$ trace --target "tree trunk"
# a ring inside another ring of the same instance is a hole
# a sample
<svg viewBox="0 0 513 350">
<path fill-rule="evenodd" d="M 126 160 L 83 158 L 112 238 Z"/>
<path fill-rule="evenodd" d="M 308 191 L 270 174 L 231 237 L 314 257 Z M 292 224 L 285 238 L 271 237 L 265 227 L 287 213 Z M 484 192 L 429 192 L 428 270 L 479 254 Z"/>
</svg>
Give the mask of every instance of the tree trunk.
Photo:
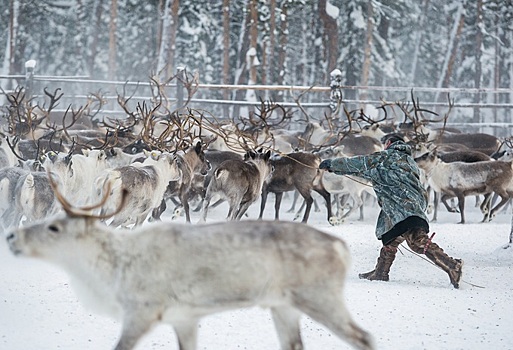
<svg viewBox="0 0 513 350">
<path fill-rule="evenodd" d="M 230 84 L 230 0 L 223 0 L 223 84 Z M 229 117 L 229 105 L 223 105 L 223 114 L 225 118 Z M 223 99 L 228 101 L 230 93 L 228 89 L 223 89 Z"/>
<path fill-rule="evenodd" d="M 420 53 L 420 48 L 422 40 L 422 36 L 424 32 L 424 25 L 427 15 L 429 8 L 429 0 L 424 0 L 424 3 L 422 11 L 419 16 L 418 25 L 416 29 L 415 42 L 415 47 L 413 52 L 413 56 L 411 69 L 410 74 L 410 81 L 411 85 L 415 86 L 416 77 L 418 60 Z"/>
<path fill-rule="evenodd" d="M 453 66 L 456 59 L 458 45 L 461 33 L 464 26 L 464 19 L 463 3 L 460 3 L 457 10 L 454 25 L 450 36 L 449 45 L 442 69 L 441 75 L 437 85 L 438 88 L 447 87 L 449 86 L 452 73 Z M 438 91 L 435 96 L 435 101 L 438 101 L 439 95 Z"/>
<path fill-rule="evenodd" d="M 324 26 L 324 40 L 328 50 L 327 59 L 327 69 L 326 76 L 328 77 L 331 71 L 337 68 L 337 61 L 339 53 L 338 42 L 338 27 L 337 23 L 336 18 L 332 17 L 332 13 L 328 13 L 327 8 L 327 0 L 319 0 L 319 14 Z"/>
<path fill-rule="evenodd" d="M 109 80 L 114 80 L 116 77 L 116 67 L 117 69 L 116 60 L 117 51 L 116 44 L 117 18 L 117 0 L 111 0 L 111 9 L 109 27 L 109 69 L 108 76 Z"/>
<path fill-rule="evenodd" d="M 266 58 L 263 64 L 264 69 L 265 73 L 265 78 L 262 79 L 262 84 L 272 84 L 276 81 L 273 73 L 274 69 L 275 44 L 276 20 L 276 0 L 269 0 L 270 15 L 269 22 L 269 37 L 268 42 L 266 48 Z M 272 92 L 269 93 L 272 95 Z"/>
<path fill-rule="evenodd" d="M 501 47 L 499 44 L 499 40 L 494 40 L 494 71 L 493 88 L 496 89 L 500 88 L 500 67 Z M 498 117 L 498 113 L 497 108 L 493 108 L 493 120 L 495 123 L 499 122 Z M 499 94 L 493 94 L 494 101 L 493 99 L 494 104 L 499 104 L 500 100 Z M 496 38 L 500 38 L 500 31 L 498 25 L 495 30 L 495 34 Z M 495 14 L 496 23 L 498 23 L 500 19 L 498 14 Z"/>
<path fill-rule="evenodd" d="M 9 0 L 9 19 L 5 54 L 1 69 L 0 74 L 13 75 L 15 71 L 15 59 L 16 39 L 18 23 L 19 5 L 18 0 Z M 12 89 L 12 81 L 7 79 L 5 87 L 7 89 Z"/>
<path fill-rule="evenodd" d="M 173 0 L 172 3 L 171 13 L 172 19 L 169 36 L 169 40 L 168 45 L 169 51 L 167 69 L 167 77 L 175 76 L 177 69 L 175 61 L 176 53 L 176 37 L 179 19 L 178 14 L 180 7 L 180 0 Z"/>
<path fill-rule="evenodd" d="M 277 79 L 277 85 L 284 85 L 285 79 L 286 69 L 286 58 L 288 39 L 288 6 L 285 1 L 281 9 L 281 17 L 279 39 L 279 46 L 278 61 L 277 70 L 278 74 Z M 277 101 L 281 101 L 283 98 L 283 92 L 279 91 L 276 96 Z"/>
<path fill-rule="evenodd" d="M 162 80 L 165 80 L 176 75 L 176 69 L 174 60 L 175 56 L 175 47 L 177 24 L 178 20 L 179 0 L 166 0 L 164 6 L 162 14 L 162 28 L 160 40 L 159 54 L 157 61 L 157 71 Z"/>
<path fill-rule="evenodd" d="M 367 23 L 366 36 L 364 46 L 364 59 L 362 67 L 362 71 L 361 86 L 367 86 L 369 79 L 371 65 L 371 61 L 372 45 L 374 28 L 373 9 L 372 0 L 367 1 Z M 364 101 L 367 97 L 367 92 L 363 92 L 365 93 L 361 93 L 360 98 Z M 361 108 L 365 108 L 362 104 Z"/>
<path fill-rule="evenodd" d="M 159 55 L 160 53 L 160 49 L 162 44 L 163 30 L 163 20 L 164 22 L 163 15 L 165 10 L 165 6 L 167 2 L 166 0 L 159 0 L 157 10 L 158 19 L 158 23 L 156 33 L 156 47 L 159 51 Z M 158 63 L 159 57 L 157 57 L 157 68 L 159 63 L 159 61 Z"/>
<path fill-rule="evenodd" d="M 258 23 L 257 0 L 250 0 L 250 14 L 251 18 L 250 27 L 250 48 L 251 52 L 248 63 L 249 69 L 249 76 L 250 84 L 256 84 L 257 80 L 257 59 Z"/>
<path fill-rule="evenodd" d="M 250 14 L 249 10 L 246 17 L 245 15 L 241 28 L 239 36 L 237 56 L 237 68 L 235 74 L 235 84 L 244 84 L 246 81 L 246 53 L 249 48 L 249 30 L 247 30 L 248 24 L 250 21 Z M 235 119 L 239 117 L 240 109 L 240 105 L 235 105 L 233 109 L 232 119 Z M 235 100 L 240 100 L 243 98 L 245 91 L 241 90 L 236 90 L 235 95 Z M 251 0 L 246 0 L 242 8 L 248 8 L 248 1 Z"/>
<path fill-rule="evenodd" d="M 98 45 L 99 37 L 101 30 L 101 19 L 103 11 L 103 0 L 95 0 L 93 7 L 93 14 L 94 18 L 93 22 L 92 31 L 89 37 L 89 41 L 90 51 L 87 60 L 87 69 L 89 77 L 95 77 L 94 71 L 95 67 L 94 66 L 96 57 L 98 50 Z"/>
<path fill-rule="evenodd" d="M 477 0 L 476 28 L 475 45 L 475 53 L 476 51 L 475 60 L 475 66 L 474 87 L 477 89 L 481 89 L 482 68 L 481 58 L 482 54 L 482 47 L 481 49 L 483 39 L 482 32 L 483 21 L 482 16 L 483 12 L 483 0 Z M 473 122 L 477 123 L 481 122 L 480 113 L 480 108 L 475 106 L 473 113 Z M 475 93 L 474 103 L 480 103 L 481 97 L 481 93 Z"/>
</svg>

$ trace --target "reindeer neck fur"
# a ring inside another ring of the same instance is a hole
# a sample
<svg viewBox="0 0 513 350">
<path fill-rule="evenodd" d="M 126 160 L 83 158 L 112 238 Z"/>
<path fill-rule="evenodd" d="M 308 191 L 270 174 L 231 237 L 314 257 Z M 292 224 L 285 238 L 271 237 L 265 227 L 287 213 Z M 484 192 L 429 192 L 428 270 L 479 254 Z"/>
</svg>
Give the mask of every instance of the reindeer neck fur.
<svg viewBox="0 0 513 350">
<path fill-rule="evenodd" d="M 267 179 L 269 176 L 271 172 L 271 168 L 270 164 L 266 161 L 262 159 L 252 159 L 247 161 L 248 165 L 249 165 L 253 166 L 256 171 L 258 171 L 259 175 L 258 191 L 261 191 L 263 184 Z"/>
<path fill-rule="evenodd" d="M 440 170 L 448 165 L 450 163 L 447 163 L 443 162 L 440 158 L 436 157 L 433 159 L 435 160 L 425 163 L 424 167 L 424 171 L 425 171 L 427 177 L 431 177 L 435 171 Z"/>
<path fill-rule="evenodd" d="M 191 151 L 187 152 L 183 155 L 184 165 L 187 166 L 189 173 L 193 173 L 198 171 L 201 163 L 195 151 Z"/>
<path fill-rule="evenodd" d="M 122 315 L 121 307 L 116 299 L 116 285 L 118 281 L 119 267 L 117 261 L 123 258 L 128 261 L 131 257 L 118 249 L 122 244 L 123 235 L 119 233 L 114 234 L 110 229 L 95 220 L 85 219 L 87 221 L 84 231 L 74 240 L 70 240 L 68 246 L 54 253 L 51 261 L 65 270 L 70 278 L 72 287 L 83 304 L 94 311 L 119 319 Z"/>
</svg>

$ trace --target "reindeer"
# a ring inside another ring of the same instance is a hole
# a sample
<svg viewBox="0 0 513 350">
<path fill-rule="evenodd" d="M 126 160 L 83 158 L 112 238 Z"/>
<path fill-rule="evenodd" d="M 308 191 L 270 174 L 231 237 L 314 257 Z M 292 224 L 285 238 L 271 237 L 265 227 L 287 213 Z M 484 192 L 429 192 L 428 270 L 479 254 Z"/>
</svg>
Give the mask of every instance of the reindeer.
<svg viewBox="0 0 513 350">
<path fill-rule="evenodd" d="M 272 173 L 272 168 L 270 160 L 271 152 L 267 151 L 267 153 L 248 151 L 243 161 L 235 159 L 225 161 L 218 166 L 213 175 L 208 186 L 203 203 L 201 221 L 205 222 L 208 212 L 208 207 L 213 197 L 218 196 L 229 201 L 229 210 L 227 218 L 231 220 L 240 220 L 251 204 L 255 202 L 262 190 L 262 187 Z"/>
<path fill-rule="evenodd" d="M 0 138 L 0 169 L 2 168 L 6 168 L 14 166 L 18 164 L 18 157 L 16 157 L 15 153 L 9 146 L 7 138 L 2 135 Z"/>
<path fill-rule="evenodd" d="M 364 202 L 364 195 L 369 194 L 375 197 L 375 194 L 371 183 L 365 179 L 354 176 L 347 175 L 343 176 L 327 172 L 323 172 L 320 180 L 323 186 L 331 195 L 340 196 L 340 195 L 347 196 L 353 201 L 353 204 L 346 213 L 340 213 L 340 202 L 337 197 L 337 206 L 339 209 L 337 215 L 329 218 L 329 222 L 332 224 L 342 223 L 345 219 L 358 210 L 360 210 L 359 217 L 360 222 L 364 220 L 363 206 Z"/>
<path fill-rule="evenodd" d="M 16 167 L 7 167 L 0 170 L 0 226 L 4 232 L 8 229 L 16 226 L 20 223 L 21 216 L 15 205 L 12 204 L 16 202 L 16 188 L 20 177 L 25 176 L 29 171 Z"/>
<path fill-rule="evenodd" d="M 357 349 L 367 350 L 374 349 L 372 337 L 354 322 L 345 304 L 343 293 L 345 278 L 350 262 L 349 250 L 344 241 L 307 225 L 289 222 L 265 221 L 234 221 L 194 226 L 159 222 L 140 227 L 130 232 L 106 226 L 88 212 L 93 207 L 83 208 L 74 207 L 55 189 L 55 194 L 65 212 L 56 216 L 11 232 L 6 237 L 10 251 L 17 256 L 33 257 L 56 264 L 68 273 L 79 296 L 97 311 L 122 321 L 122 331 L 115 350 L 130 350 L 159 322 L 172 325 L 177 336 L 180 350 L 195 350 L 197 343 L 197 325 L 202 317 L 222 311 L 259 305 L 270 308 L 282 349 L 303 349 L 300 332 L 300 319 L 303 312 Z"/>
<path fill-rule="evenodd" d="M 18 226 L 24 217 L 26 222 L 31 222 L 45 218 L 49 215 L 54 214 L 57 210 L 57 205 L 45 172 L 34 172 L 15 167 L 0 169 L 0 214 L 1 228 L 4 230 Z"/>
<path fill-rule="evenodd" d="M 436 192 L 442 193 L 441 199 L 448 211 L 452 212 L 456 211 L 448 205 L 447 199 L 454 197 L 458 197 L 458 205 L 461 217 L 460 223 L 465 223 L 464 207 L 465 197 L 469 195 L 477 195 L 481 194 L 485 195 L 485 199 L 481 206 L 483 212 L 493 192 L 500 196 L 501 200 L 491 211 L 487 212 L 483 221 L 490 220 L 494 217 L 497 211 L 504 206 L 513 195 L 513 161 L 483 161 L 472 163 L 455 162 L 453 163 L 446 163 L 436 156 L 436 152 L 431 152 L 415 159 L 420 167 L 426 172 L 429 184 Z"/>
<path fill-rule="evenodd" d="M 473 151 L 478 151 L 490 156 L 499 150 L 501 143 L 499 139 L 495 136 L 483 133 L 452 133 L 444 132 L 444 133 L 433 131 L 424 131 L 430 134 L 429 139 L 439 145 L 456 145 L 462 145 Z"/>
<path fill-rule="evenodd" d="M 189 198 L 191 189 L 195 182 L 195 176 L 198 174 L 202 176 L 206 176 L 211 167 L 209 162 L 205 157 L 204 148 L 201 142 L 197 142 L 194 148 L 190 149 L 182 155 L 177 154 L 180 177 L 176 182 L 171 181 L 168 185 L 160 206 L 156 207 L 152 214 L 153 219 L 160 220 L 160 215 L 167 209 L 166 201 L 177 194 L 183 207 L 186 217 L 186 222 L 191 223 L 190 217 Z"/>
<path fill-rule="evenodd" d="M 262 188 L 261 204 L 259 218 L 262 219 L 269 191 L 275 194 L 275 220 L 279 220 L 279 212 L 284 191 L 285 192 L 297 190 L 305 200 L 306 206 L 302 221 L 305 224 L 308 220 L 313 200 L 311 192 L 313 190 L 320 194 L 326 201 L 328 220 L 331 218 L 331 198 L 329 193 L 322 186 L 321 182 L 313 182 L 317 177 L 321 176 L 318 167 L 320 163 L 320 158 L 312 153 L 300 152 L 296 152 L 273 158 L 271 162 L 274 168 L 271 178 Z"/>
<path fill-rule="evenodd" d="M 137 163 L 108 170 L 95 179 L 96 197 L 101 198 L 107 193 L 109 196 L 108 200 L 102 206 L 101 215 L 113 208 L 119 203 L 122 193 L 127 191 L 126 206 L 113 216 L 113 221 L 109 224 L 115 227 L 122 225 L 127 226 L 133 223 L 137 226 L 142 224 L 149 213 L 161 203 L 167 187 L 170 181 L 177 181 L 180 177 L 180 160 L 168 153 L 152 152 L 152 156 L 142 163 Z"/>
</svg>

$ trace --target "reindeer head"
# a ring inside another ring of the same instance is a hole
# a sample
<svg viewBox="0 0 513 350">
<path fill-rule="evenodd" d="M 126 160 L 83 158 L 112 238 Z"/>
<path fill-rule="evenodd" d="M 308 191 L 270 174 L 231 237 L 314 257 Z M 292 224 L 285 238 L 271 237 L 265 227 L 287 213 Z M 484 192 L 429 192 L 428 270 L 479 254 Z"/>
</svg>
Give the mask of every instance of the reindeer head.
<svg viewBox="0 0 513 350">
<path fill-rule="evenodd" d="M 106 201 L 110 192 L 109 188 L 101 202 L 93 206 L 77 208 L 72 206 L 63 196 L 58 190 L 56 181 L 52 173 L 48 173 L 49 182 L 55 194 L 56 198 L 62 206 L 64 212 L 61 212 L 52 217 L 15 230 L 9 233 L 6 238 L 10 249 L 13 254 L 44 259 L 55 262 L 77 244 L 77 240 L 87 240 L 92 238 L 92 233 L 106 228 L 100 226 L 99 219 L 104 219 L 112 216 L 118 213 L 123 207 L 125 203 L 127 195 L 126 191 L 123 192 L 122 198 L 118 208 L 115 212 L 105 215 L 97 216 L 89 214 L 90 211 L 102 206 Z"/>
</svg>

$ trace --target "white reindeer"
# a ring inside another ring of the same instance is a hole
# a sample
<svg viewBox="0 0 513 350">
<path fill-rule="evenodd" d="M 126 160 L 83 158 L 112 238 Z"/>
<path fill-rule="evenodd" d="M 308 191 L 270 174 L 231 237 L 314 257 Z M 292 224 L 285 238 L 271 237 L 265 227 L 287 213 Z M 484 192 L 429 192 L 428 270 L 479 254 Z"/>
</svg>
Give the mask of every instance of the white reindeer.
<svg viewBox="0 0 513 350">
<path fill-rule="evenodd" d="M 320 180 L 325 189 L 331 194 L 341 196 L 347 195 L 352 201 L 352 205 L 347 212 L 342 213 L 340 209 L 340 201 L 337 197 L 337 208 L 339 209 L 336 216 L 332 216 L 329 220 L 330 223 L 334 225 L 344 222 L 345 219 L 358 210 L 360 210 L 359 220 L 362 221 L 364 218 L 363 209 L 364 199 L 364 195 L 369 194 L 375 197 L 375 194 L 371 183 L 365 179 L 354 176 L 350 176 L 346 175 L 342 176 L 333 173 L 323 172 Z"/>
<path fill-rule="evenodd" d="M 9 146 L 7 138 L 8 137 L 0 136 L 0 168 L 12 167 L 18 164 L 18 160 L 19 160 Z M 17 148 L 17 144 L 15 144 L 14 147 Z"/>
<path fill-rule="evenodd" d="M 159 152 L 153 151 L 150 156 L 142 163 L 135 162 L 131 165 L 111 169 L 98 176 L 94 181 L 96 192 L 96 198 L 102 198 L 105 194 L 109 195 L 108 200 L 103 204 L 101 213 L 107 212 L 112 209 L 117 207 L 123 191 L 127 189 L 128 193 L 127 204 L 120 212 L 113 216 L 111 225 L 116 226 L 122 225 L 127 226 L 134 223 L 138 225 L 142 224 L 151 210 L 159 206 L 162 200 L 167 187 L 170 181 L 174 181 L 180 179 L 180 172 L 176 157 L 167 152 Z"/>
<path fill-rule="evenodd" d="M 58 209 L 52 190 L 48 181 L 47 174 L 43 172 L 33 172 L 18 167 L 0 168 L 0 229 L 5 230 L 19 226 L 23 218 L 28 222 L 39 220 L 55 213 Z"/>
<path fill-rule="evenodd" d="M 171 324 L 177 336 L 180 350 L 192 350 L 196 348 L 198 323 L 202 317 L 222 311 L 258 305 L 271 308 L 282 349 L 303 349 L 300 333 L 300 317 L 303 312 L 358 349 L 374 349 L 372 337 L 353 321 L 345 305 L 343 294 L 344 282 L 350 259 L 349 252 L 344 241 L 303 224 L 275 221 L 232 221 L 225 223 L 192 226 L 187 224 L 155 223 L 130 231 L 108 227 L 73 207 L 56 191 L 65 211 L 56 217 L 14 231 L 6 237 L 12 254 L 39 258 L 56 264 L 68 272 L 80 295 L 100 312 L 122 320 L 122 333 L 115 350 L 133 349 L 141 337 L 160 322 Z"/>
<path fill-rule="evenodd" d="M 96 177 L 110 167 L 106 160 L 106 153 L 102 150 L 90 150 L 84 149 L 82 154 L 73 154 L 73 155 L 61 153 L 49 152 L 44 155 L 43 166 L 47 171 L 51 171 L 57 174 L 60 178 L 64 185 L 64 191 L 66 198 L 72 202 L 83 205 L 91 202 L 94 191 L 94 182 Z"/>
</svg>

